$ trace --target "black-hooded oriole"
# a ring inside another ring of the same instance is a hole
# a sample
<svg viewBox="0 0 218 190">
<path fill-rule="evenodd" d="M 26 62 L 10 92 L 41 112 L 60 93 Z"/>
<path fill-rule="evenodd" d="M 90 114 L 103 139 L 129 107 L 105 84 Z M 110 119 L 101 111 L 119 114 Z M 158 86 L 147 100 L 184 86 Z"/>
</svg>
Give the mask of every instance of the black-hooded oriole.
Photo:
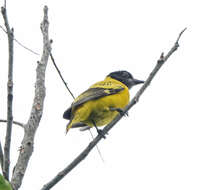
<svg viewBox="0 0 218 190">
<path fill-rule="evenodd" d="M 118 113 L 122 114 L 122 110 L 129 102 L 129 89 L 133 86 L 144 82 L 145 81 L 134 79 L 133 77 L 129 72 L 125 71 L 118 71 L 110 73 L 103 81 L 98 82 L 93 85 L 87 90 L 77 97 L 68 109 L 63 113 L 63 118 L 70 120 L 66 128 L 66 133 L 71 128 L 81 127 L 81 130 L 89 129 L 91 127 L 95 126 L 98 132 L 101 131 L 96 127 L 106 125 L 111 122 L 115 118 Z"/>
</svg>

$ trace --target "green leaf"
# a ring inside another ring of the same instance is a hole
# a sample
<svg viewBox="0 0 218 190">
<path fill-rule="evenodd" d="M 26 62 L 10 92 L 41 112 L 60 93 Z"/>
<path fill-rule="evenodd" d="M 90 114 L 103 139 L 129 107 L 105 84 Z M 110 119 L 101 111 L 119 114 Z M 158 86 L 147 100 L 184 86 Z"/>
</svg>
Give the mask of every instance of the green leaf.
<svg viewBox="0 0 218 190">
<path fill-rule="evenodd" d="M 12 188 L 9 182 L 0 174 L 0 190 L 12 190 Z"/>
</svg>

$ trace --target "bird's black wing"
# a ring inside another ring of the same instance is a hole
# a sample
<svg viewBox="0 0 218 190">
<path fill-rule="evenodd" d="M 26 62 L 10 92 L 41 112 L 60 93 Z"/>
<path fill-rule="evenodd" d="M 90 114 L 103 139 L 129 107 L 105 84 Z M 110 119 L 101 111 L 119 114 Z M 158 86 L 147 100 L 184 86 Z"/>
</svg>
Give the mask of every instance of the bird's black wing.
<svg viewBox="0 0 218 190">
<path fill-rule="evenodd" d="M 114 88 L 98 88 L 100 87 L 94 88 L 90 88 L 84 92 L 79 96 L 78 96 L 72 104 L 70 108 L 68 108 L 64 113 L 62 118 L 71 120 L 72 110 L 88 101 L 93 100 L 95 100 L 102 97 L 110 95 L 115 94 L 125 89 L 121 86 L 120 85 L 118 89 L 118 87 Z"/>
</svg>

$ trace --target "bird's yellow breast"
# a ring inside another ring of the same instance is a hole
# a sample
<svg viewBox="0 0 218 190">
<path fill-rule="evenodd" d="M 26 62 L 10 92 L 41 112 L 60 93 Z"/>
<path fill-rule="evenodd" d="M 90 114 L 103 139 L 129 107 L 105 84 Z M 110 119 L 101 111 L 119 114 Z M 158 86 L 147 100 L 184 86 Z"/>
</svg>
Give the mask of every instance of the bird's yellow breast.
<svg viewBox="0 0 218 190">
<path fill-rule="evenodd" d="M 115 111 L 111 111 L 110 108 L 119 108 L 123 109 L 129 102 L 129 91 L 127 87 L 122 83 L 116 80 L 109 77 L 108 76 L 105 80 L 95 84 L 90 87 L 91 88 L 105 88 L 106 93 L 108 89 L 121 87 L 124 89 L 119 92 L 118 93 L 106 96 L 93 100 L 88 101 L 84 103 L 74 110 L 74 122 L 82 122 L 89 126 L 93 126 L 93 124 L 92 120 L 94 120 L 97 126 L 102 126 L 107 124 L 113 120 L 119 112 Z"/>
</svg>

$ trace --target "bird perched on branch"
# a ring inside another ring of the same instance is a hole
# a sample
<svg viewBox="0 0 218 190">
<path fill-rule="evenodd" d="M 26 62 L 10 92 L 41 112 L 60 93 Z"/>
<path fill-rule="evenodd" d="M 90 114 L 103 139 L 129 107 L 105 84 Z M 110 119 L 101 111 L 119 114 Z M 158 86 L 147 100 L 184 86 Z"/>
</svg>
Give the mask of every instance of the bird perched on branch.
<svg viewBox="0 0 218 190">
<path fill-rule="evenodd" d="M 109 123 L 116 117 L 118 113 L 123 115 L 123 109 L 129 102 L 129 89 L 135 85 L 145 82 L 141 80 L 135 79 L 130 73 L 126 71 L 117 71 L 111 73 L 102 81 L 98 82 L 93 85 L 87 90 L 77 97 L 68 109 L 64 112 L 63 117 L 65 119 L 70 120 L 66 128 L 66 133 L 71 128 L 76 128 L 80 127 L 81 131 L 88 129 L 92 127 L 95 127 L 98 133 L 101 134 L 101 130 L 96 127 L 105 125 Z"/>
</svg>

